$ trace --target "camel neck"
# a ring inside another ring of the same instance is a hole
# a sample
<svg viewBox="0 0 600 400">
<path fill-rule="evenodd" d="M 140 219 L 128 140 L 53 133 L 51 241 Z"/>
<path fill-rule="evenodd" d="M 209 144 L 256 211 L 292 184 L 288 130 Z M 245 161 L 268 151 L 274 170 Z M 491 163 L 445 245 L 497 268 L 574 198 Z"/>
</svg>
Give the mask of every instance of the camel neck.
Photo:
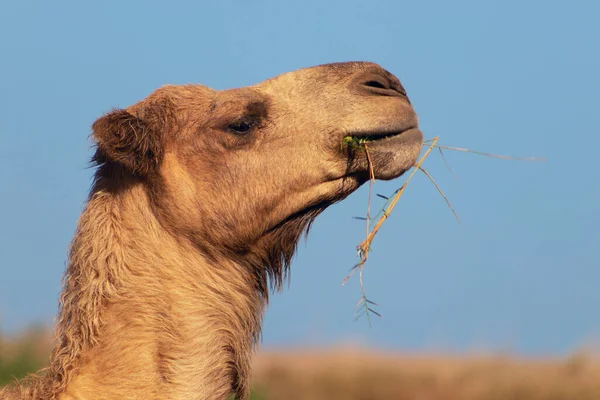
<svg viewBox="0 0 600 400">
<path fill-rule="evenodd" d="M 225 399 L 231 392 L 242 398 L 247 394 L 250 369 L 250 358 L 259 335 L 265 301 L 253 283 L 251 274 L 236 262 L 225 259 L 206 258 L 196 247 L 166 232 L 152 212 L 148 198 L 141 187 L 133 187 L 119 194 L 99 190 L 92 195 L 79 222 L 76 235 L 72 243 L 68 269 L 65 278 L 56 333 L 60 343 L 54 353 L 50 371 L 59 381 L 64 398 L 84 398 L 100 391 L 105 399 L 134 397 L 139 398 Z"/>
</svg>

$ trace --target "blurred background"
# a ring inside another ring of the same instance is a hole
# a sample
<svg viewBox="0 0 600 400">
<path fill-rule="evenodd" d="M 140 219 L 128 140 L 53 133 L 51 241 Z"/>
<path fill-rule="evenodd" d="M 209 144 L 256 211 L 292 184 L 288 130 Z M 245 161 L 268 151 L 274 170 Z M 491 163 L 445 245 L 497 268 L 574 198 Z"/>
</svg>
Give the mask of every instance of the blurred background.
<svg viewBox="0 0 600 400">
<path fill-rule="evenodd" d="M 436 152 L 423 164 L 443 189 L 463 221 L 459 224 L 426 176 L 418 174 L 375 240 L 364 278 L 366 292 L 384 318 L 354 320 L 354 305 L 361 296 L 357 278 L 340 285 L 356 260 L 355 246 L 364 238 L 364 222 L 351 218 L 365 214 L 368 191 L 366 186 L 318 218 L 306 243 L 302 242 L 292 268 L 290 287 L 273 297 L 264 324 L 262 345 L 255 364 L 255 399 L 507 399 L 599 399 L 600 283 L 600 194 L 596 165 L 599 136 L 600 54 L 598 50 L 600 3 L 593 1 L 354 1 L 279 1 L 162 2 L 154 1 L 52 2 L 3 1 L 0 13 L 0 328 L 0 385 L 45 364 L 67 248 L 91 183 L 89 131 L 94 120 L 113 107 L 126 107 L 164 84 L 200 83 L 219 89 L 250 85 L 284 72 L 323 63 L 358 60 L 375 61 L 399 77 L 408 92 L 427 138 L 440 136 L 440 144 L 515 156 L 539 156 L 549 159 L 543 163 L 501 160 L 448 151 L 444 153 L 453 175 Z M 376 182 L 374 191 L 389 196 L 403 181 Z M 374 199 L 373 208 L 383 205 L 382 199 Z"/>
</svg>

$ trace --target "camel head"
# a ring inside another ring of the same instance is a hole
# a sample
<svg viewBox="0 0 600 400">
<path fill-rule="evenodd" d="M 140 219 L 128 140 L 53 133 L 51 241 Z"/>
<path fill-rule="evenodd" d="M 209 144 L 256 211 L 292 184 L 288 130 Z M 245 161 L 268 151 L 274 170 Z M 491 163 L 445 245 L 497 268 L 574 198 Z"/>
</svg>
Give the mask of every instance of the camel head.
<svg viewBox="0 0 600 400">
<path fill-rule="evenodd" d="M 191 241 L 208 256 L 236 258 L 255 268 L 263 289 L 267 274 L 276 287 L 280 284 L 300 236 L 314 218 L 327 206 L 344 198 L 369 179 L 369 165 L 365 150 L 348 145 L 343 138 L 350 137 L 366 142 L 375 178 L 388 180 L 398 177 L 413 166 L 420 152 L 423 138 L 418 128 L 417 117 L 400 82 L 395 76 L 373 63 L 352 62 L 323 65 L 287 73 L 252 86 L 220 91 L 198 85 L 168 86 L 159 89 L 140 102 L 126 109 L 113 110 L 93 124 L 93 136 L 97 144 L 96 161 L 101 165 L 97 177 L 105 186 L 142 185 L 147 192 L 155 214 L 162 225 L 174 235 Z"/>
<path fill-rule="evenodd" d="M 0 390 L 0 398 L 22 398 L 105 398 L 201 398 L 224 399 L 233 392 L 238 399 L 248 398 L 251 354 L 258 340 L 269 287 L 280 288 L 299 238 L 321 211 L 350 194 L 370 178 L 370 168 L 377 179 L 395 179 L 413 166 L 420 152 L 423 138 L 417 127 L 417 117 L 398 79 L 373 63 L 338 63 L 297 70 L 246 88 L 218 91 L 199 85 L 165 86 L 129 108 L 111 111 L 94 123 L 96 179 L 72 242 L 59 307 L 56 331 L 57 342 L 48 372 L 12 389 Z"/>
</svg>

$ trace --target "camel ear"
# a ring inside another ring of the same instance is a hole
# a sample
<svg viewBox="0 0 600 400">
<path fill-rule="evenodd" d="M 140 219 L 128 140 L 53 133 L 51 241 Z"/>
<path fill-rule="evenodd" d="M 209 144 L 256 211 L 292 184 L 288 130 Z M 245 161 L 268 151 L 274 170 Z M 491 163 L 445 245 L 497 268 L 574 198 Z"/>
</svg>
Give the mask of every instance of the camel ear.
<svg viewBox="0 0 600 400">
<path fill-rule="evenodd" d="M 116 109 L 98 119 L 92 126 L 92 135 L 97 144 L 98 151 L 100 157 L 120 164 L 135 174 L 147 175 L 157 170 L 162 154 L 162 145 L 160 137 L 160 130 L 143 120 L 122 109 Z"/>
</svg>

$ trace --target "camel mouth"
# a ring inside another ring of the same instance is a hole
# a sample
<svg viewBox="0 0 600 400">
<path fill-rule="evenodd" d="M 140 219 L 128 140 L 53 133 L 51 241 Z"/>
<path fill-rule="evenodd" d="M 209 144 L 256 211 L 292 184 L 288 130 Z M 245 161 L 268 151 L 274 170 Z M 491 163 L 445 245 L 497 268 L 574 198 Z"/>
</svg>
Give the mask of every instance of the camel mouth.
<svg viewBox="0 0 600 400">
<path fill-rule="evenodd" d="M 362 132 L 352 134 L 344 136 L 343 141 L 344 144 L 351 148 L 360 148 L 365 147 L 365 145 L 375 144 L 375 143 L 383 145 L 388 141 L 392 142 L 392 139 L 401 136 L 415 136 L 413 133 L 418 136 L 417 132 L 420 133 L 420 131 L 415 125 L 402 130 L 392 131 L 384 131 Z"/>
<path fill-rule="evenodd" d="M 377 133 L 373 134 L 357 135 L 345 136 L 343 139 L 346 144 L 352 147 L 359 147 L 371 142 L 383 140 L 399 135 L 403 132 L 391 132 L 393 133 L 379 134 Z"/>
</svg>

